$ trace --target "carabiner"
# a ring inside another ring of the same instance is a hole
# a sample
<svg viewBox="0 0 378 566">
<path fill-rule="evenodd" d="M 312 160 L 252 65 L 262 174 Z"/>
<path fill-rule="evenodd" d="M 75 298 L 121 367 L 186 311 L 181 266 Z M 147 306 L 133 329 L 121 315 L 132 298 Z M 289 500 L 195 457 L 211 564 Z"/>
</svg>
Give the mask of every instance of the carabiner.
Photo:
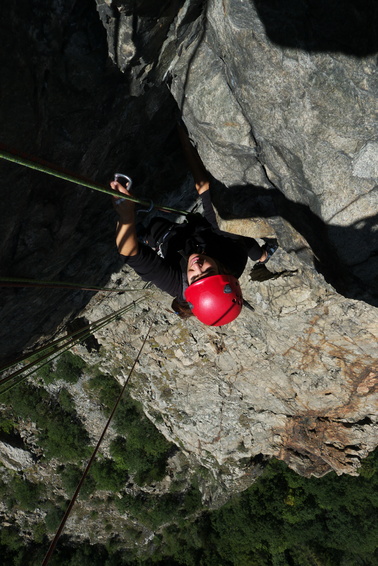
<svg viewBox="0 0 378 566">
<path fill-rule="evenodd" d="M 114 176 L 114 181 L 118 181 L 120 178 L 124 180 L 124 184 L 127 185 L 126 189 L 130 192 L 131 192 L 132 180 L 129 176 L 120 173 L 116 173 Z M 154 208 L 154 204 L 152 200 L 150 200 L 149 207 L 148 209 L 138 209 L 137 212 L 141 212 L 146 213 L 150 212 Z M 120 204 L 126 200 L 128 199 L 126 199 L 121 197 L 117 199 L 116 198 L 115 203 L 116 205 Z"/>
<path fill-rule="evenodd" d="M 132 179 L 128 176 L 124 174 L 119 173 L 115 173 L 114 178 L 114 180 L 118 182 L 120 177 L 127 181 L 126 182 L 125 184 L 126 186 L 128 182 L 128 186 L 127 187 L 125 186 L 130 193 L 131 191 L 132 183 Z"/>
</svg>

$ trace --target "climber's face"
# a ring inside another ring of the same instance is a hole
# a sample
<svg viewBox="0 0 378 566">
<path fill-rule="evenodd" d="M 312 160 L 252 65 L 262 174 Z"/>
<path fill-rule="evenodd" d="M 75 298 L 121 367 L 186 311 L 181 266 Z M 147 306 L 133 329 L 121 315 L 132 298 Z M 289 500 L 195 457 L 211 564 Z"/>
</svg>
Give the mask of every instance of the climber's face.
<svg viewBox="0 0 378 566">
<path fill-rule="evenodd" d="M 210 276 L 219 274 L 219 269 L 216 261 L 212 258 L 204 254 L 191 254 L 189 257 L 187 267 L 187 277 L 189 285 L 202 278 Z"/>
</svg>

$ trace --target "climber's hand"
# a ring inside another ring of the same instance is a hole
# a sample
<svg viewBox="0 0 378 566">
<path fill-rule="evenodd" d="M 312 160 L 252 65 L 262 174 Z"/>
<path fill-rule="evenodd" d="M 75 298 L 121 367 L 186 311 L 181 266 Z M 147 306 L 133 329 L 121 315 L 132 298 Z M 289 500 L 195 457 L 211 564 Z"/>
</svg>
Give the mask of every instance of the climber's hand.
<svg viewBox="0 0 378 566">
<path fill-rule="evenodd" d="M 119 192 L 120 193 L 120 197 L 112 197 L 113 201 L 113 205 L 116 209 L 118 213 L 118 208 L 116 207 L 123 206 L 124 206 L 125 203 L 134 205 L 135 204 L 131 201 L 127 201 L 129 200 L 122 199 L 122 194 L 124 194 L 128 196 L 132 196 L 130 192 L 129 192 L 127 188 L 129 184 L 128 182 L 125 187 L 120 183 L 117 181 L 111 181 L 110 185 L 112 189 Z"/>
</svg>

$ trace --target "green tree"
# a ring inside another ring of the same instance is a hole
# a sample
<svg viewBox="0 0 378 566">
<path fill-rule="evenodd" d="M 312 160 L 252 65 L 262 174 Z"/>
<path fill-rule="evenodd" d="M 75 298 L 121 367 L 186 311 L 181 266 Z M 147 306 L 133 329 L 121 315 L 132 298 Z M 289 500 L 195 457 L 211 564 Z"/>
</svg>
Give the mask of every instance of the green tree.
<svg viewBox="0 0 378 566">
<path fill-rule="evenodd" d="M 136 482 L 140 485 L 160 480 L 164 477 L 166 461 L 173 447 L 164 437 L 144 414 L 140 403 L 134 400 L 125 392 L 117 408 L 113 421 L 119 436 L 111 444 L 111 454 L 116 464 L 116 469 L 128 471 L 133 474 Z M 112 409 L 121 389 L 117 381 L 111 375 L 96 375 L 90 379 L 88 385 L 91 391 L 96 394 L 103 405 L 108 415 Z"/>
<path fill-rule="evenodd" d="M 64 498 L 60 497 L 54 501 L 49 500 L 44 502 L 43 507 L 46 513 L 45 520 L 46 527 L 49 533 L 55 532 L 58 528 L 64 516 L 68 503 Z"/>
<path fill-rule="evenodd" d="M 44 491 L 42 484 L 33 483 L 27 479 L 24 479 L 18 476 L 14 476 L 10 482 L 8 488 L 8 497 L 14 497 L 21 509 L 30 511 L 35 509 L 38 505 L 41 497 Z"/>
<path fill-rule="evenodd" d="M 96 483 L 97 489 L 101 489 L 116 492 L 120 491 L 124 486 L 128 478 L 128 474 L 124 469 L 118 468 L 114 460 L 105 458 L 104 459 L 96 460 L 91 467 L 91 475 Z"/>
<path fill-rule="evenodd" d="M 80 357 L 74 354 L 69 351 L 64 352 L 60 355 L 56 364 L 56 368 L 54 374 L 57 379 L 61 379 L 69 383 L 76 383 L 82 374 L 86 364 Z"/>
<path fill-rule="evenodd" d="M 59 403 L 62 409 L 68 413 L 72 414 L 75 413 L 75 404 L 74 400 L 72 396 L 66 388 L 62 388 L 59 392 L 58 397 Z"/>
<path fill-rule="evenodd" d="M 55 376 L 53 372 L 53 367 L 51 362 L 47 362 L 40 366 L 36 372 L 36 375 L 41 378 L 44 382 L 44 383 L 49 384 L 53 382 L 55 378 Z"/>
<path fill-rule="evenodd" d="M 92 394 L 95 394 L 99 401 L 104 407 L 104 411 L 108 416 L 118 397 L 121 390 L 121 387 L 117 381 L 111 375 L 107 374 L 100 374 L 93 377 L 88 381 L 87 386 Z"/>
<path fill-rule="evenodd" d="M 80 468 L 74 464 L 67 464 L 67 465 L 59 467 L 59 472 L 61 476 L 63 486 L 66 491 L 70 499 L 75 491 L 82 477 L 82 472 Z M 85 479 L 79 493 L 79 498 L 86 499 L 92 494 L 96 487 L 96 483 L 93 477 L 89 473 Z"/>
<path fill-rule="evenodd" d="M 3 395 L 3 400 L 11 406 L 13 413 L 20 417 L 36 422 L 39 432 L 39 442 L 47 457 L 55 457 L 68 460 L 79 460 L 88 454 L 89 436 L 74 410 L 66 410 L 68 406 L 68 398 L 65 399 L 65 410 L 60 404 L 57 399 L 52 396 L 42 387 L 37 387 L 28 383 L 21 383 L 15 388 Z"/>
</svg>

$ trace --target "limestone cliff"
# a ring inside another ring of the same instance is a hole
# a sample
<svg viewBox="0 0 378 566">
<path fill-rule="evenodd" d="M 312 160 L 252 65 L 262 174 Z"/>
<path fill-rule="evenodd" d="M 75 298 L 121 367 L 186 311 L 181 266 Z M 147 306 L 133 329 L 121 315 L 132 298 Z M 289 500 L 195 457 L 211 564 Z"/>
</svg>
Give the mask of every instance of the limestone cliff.
<svg viewBox="0 0 378 566">
<path fill-rule="evenodd" d="M 33 10 L 28 1 L 9 8 L 8 21 L 1 28 L 14 53 L 11 66 L 4 52 L 4 82 L 1 143 L 48 160 L 104 183 L 118 170 L 131 175 L 140 194 L 182 208 L 193 207 L 195 199 L 175 135 L 177 106 L 214 181 L 213 199 L 228 230 L 260 237 L 275 235 L 281 245 L 263 276 L 246 269 L 242 281 L 245 297 L 253 307 L 226 328 L 206 328 L 195 321 L 181 322 L 169 310 L 169 300 L 153 289 L 145 303 L 96 336 L 104 348 L 107 366 L 117 364 L 120 381 L 151 320 L 155 320 L 131 392 L 144 404 L 146 412 L 166 436 L 215 473 L 228 489 L 242 489 L 252 481 L 255 463 L 276 455 L 302 474 L 357 473 L 360 462 L 377 444 L 377 229 L 377 146 L 375 126 L 377 91 L 375 59 L 377 51 L 373 1 L 358 9 L 349 1 L 340 15 L 334 2 L 269 3 L 237 0 L 211 1 L 97 1 L 98 15 L 90 2 L 63 1 Z M 135 288 L 139 280 L 117 260 L 113 240 L 115 217 L 106 197 L 3 163 L 2 273 L 7 276 L 68 280 L 92 284 L 108 281 Z M 9 358 L 47 336 L 80 312 L 92 321 L 135 298 L 135 292 L 110 297 L 73 291 L 8 289 L 2 293 L 2 358 Z"/>
</svg>

